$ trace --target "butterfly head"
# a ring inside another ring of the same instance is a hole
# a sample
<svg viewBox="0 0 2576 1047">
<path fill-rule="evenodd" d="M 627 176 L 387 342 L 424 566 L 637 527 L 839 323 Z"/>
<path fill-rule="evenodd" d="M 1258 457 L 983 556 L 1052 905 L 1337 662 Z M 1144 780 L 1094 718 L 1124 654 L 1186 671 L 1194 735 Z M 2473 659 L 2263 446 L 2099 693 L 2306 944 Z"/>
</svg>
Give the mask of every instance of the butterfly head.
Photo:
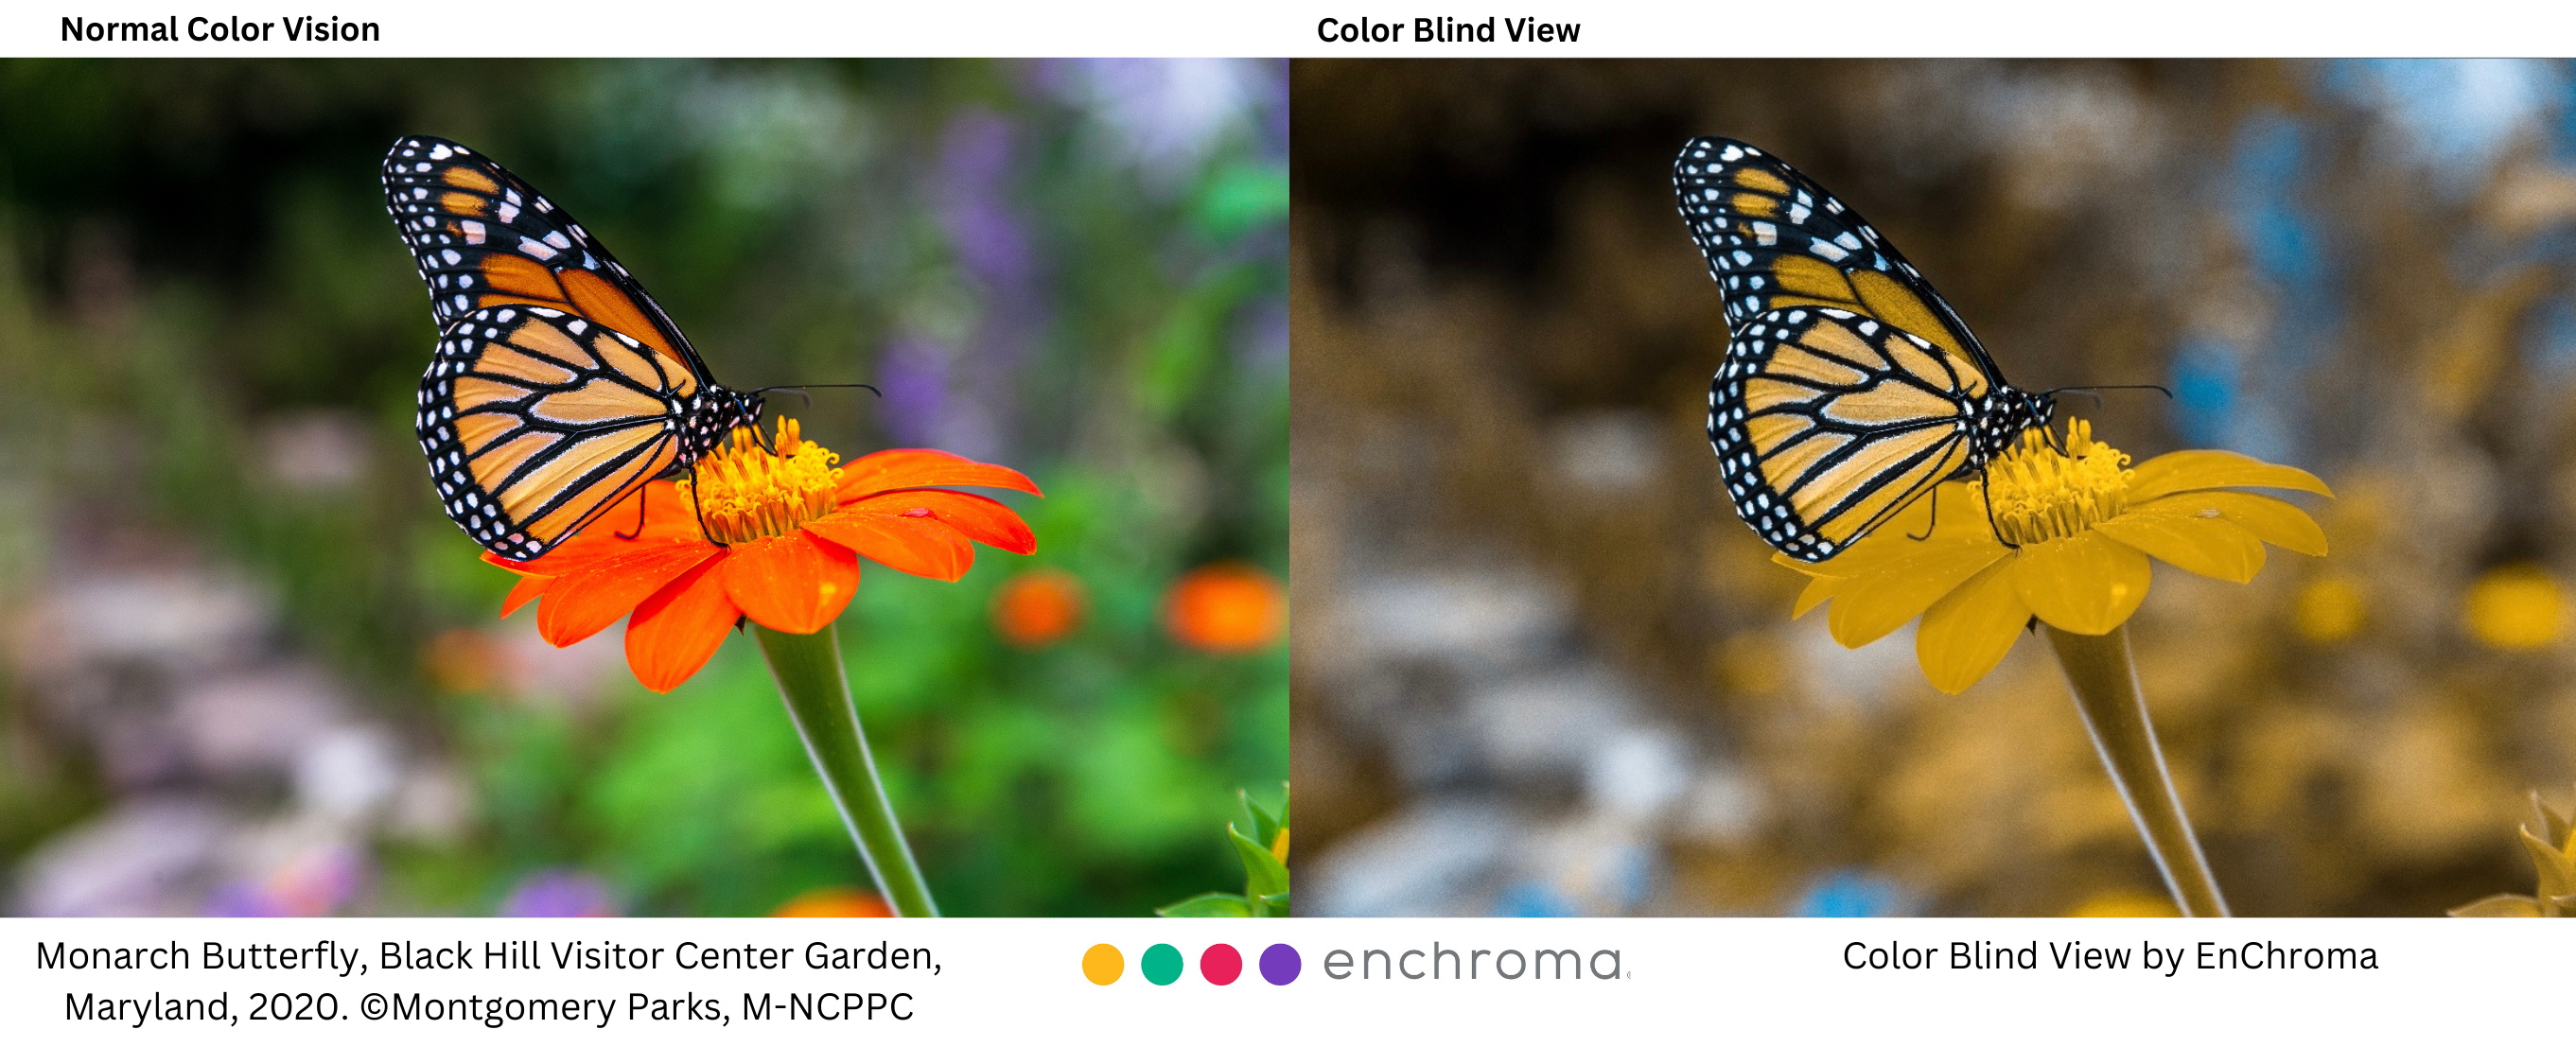
<svg viewBox="0 0 2576 1047">
<path fill-rule="evenodd" d="M 1971 412 L 1974 419 L 1969 459 L 1961 473 L 1966 473 L 2001 455 L 2018 441 L 2022 433 L 2035 429 L 2045 430 L 2053 424 L 2057 398 L 2050 392 L 2027 392 L 1999 384 L 1974 404 Z"/>
<path fill-rule="evenodd" d="M 758 428 L 765 410 L 765 398 L 757 392 L 738 392 L 711 384 L 701 388 L 683 408 L 684 418 L 680 462 L 693 462 L 716 448 L 737 428 Z"/>
</svg>

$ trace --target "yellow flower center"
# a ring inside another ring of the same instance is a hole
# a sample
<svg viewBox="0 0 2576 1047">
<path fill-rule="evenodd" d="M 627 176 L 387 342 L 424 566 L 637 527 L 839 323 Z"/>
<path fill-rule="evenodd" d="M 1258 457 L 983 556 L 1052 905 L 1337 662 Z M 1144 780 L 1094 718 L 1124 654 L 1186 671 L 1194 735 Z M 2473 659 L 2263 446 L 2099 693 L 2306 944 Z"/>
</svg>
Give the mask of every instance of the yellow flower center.
<svg viewBox="0 0 2576 1047">
<path fill-rule="evenodd" d="M 830 513 L 841 475 L 836 454 L 813 442 L 803 440 L 794 419 L 779 420 L 775 454 L 759 442 L 756 431 L 747 427 L 733 431 L 730 444 L 705 455 L 694 466 L 692 479 L 680 481 L 682 496 L 694 498 L 709 540 L 721 545 L 732 545 L 788 533 L 804 523 Z"/>
<path fill-rule="evenodd" d="M 2091 438 L 2089 423 L 2080 419 L 2069 422 L 2063 452 L 2039 428 L 2024 432 L 2018 445 L 1991 461 L 1985 471 L 1986 495 L 1999 539 L 2017 547 L 2072 536 L 2124 511 L 2131 474 L 2128 455 Z"/>
</svg>

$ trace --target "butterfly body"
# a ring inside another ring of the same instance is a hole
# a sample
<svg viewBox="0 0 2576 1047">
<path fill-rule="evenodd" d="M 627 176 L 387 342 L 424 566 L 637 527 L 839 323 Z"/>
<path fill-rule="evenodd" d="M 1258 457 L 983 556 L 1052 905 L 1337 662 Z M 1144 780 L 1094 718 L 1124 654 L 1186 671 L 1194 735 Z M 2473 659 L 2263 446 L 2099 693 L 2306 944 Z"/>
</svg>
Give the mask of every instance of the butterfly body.
<svg viewBox="0 0 2576 1047">
<path fill-rule="evenodd" d="M 1679 208 L 1724 297 L 1731 347 L 1710 388 L 1708 432 L 1728 495 L 1742 518 L 1767 542 L 1792 557 L 1815 563 L 1834 556 L 1946 480 L 1977 475 L 2029 430 L 2048 427 L 2056 409 L 2052 395 L 2014 389 L 1956 313 L 1872 226 L 1810 179 L 1755 147 L 1720 137 L 1687 142 L 1676 160 L 1674 176 Z"/>
<path fill-rule="evenodd" d="M 388 212 L 395 218 L 429 291 L 441 339 L 419 390 L 416 430 L 444 508 L 453 520 L 494 554 L 517 561 L 534 559 L 607 512 L 652 479 L 686 470 L 739 426 L 757 425 L 764 407 L 758 393 L 729 390 L 714 381 L 686 337 L 625 269 L 568 214 L 502 167 L 454 142 L 414 135 L 397 141 L 382 165 Z"/>
</svg>

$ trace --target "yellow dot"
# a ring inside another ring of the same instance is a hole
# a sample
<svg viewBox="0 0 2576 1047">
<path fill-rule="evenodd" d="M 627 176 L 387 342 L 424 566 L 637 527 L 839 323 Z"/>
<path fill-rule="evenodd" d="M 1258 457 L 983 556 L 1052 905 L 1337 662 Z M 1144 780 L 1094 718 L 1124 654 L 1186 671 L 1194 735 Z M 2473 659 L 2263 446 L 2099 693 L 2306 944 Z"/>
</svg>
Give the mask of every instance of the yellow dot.
<svg viewBox="0 0 2576 1047">
<path fill-rule="evenodd" d="M 2115 918 L 2123 917 L 2176 917 L 2181 914 L 2172 901 L 2165 896 L 2132 890 L 2114 890 L 2093 895 L 2065 914 L 2071 917 Z"/>
<path fill-rule="evenodd" d="M 2367 620 L 2366 596 L 2358 584 L 2351 579 L 2340 575 L 2326 575 L 2308 583 L 2297 597 L 2293 617 L 2294 628 L 2305 639 L 2318 644 L 2333 644 L 2349 639 L 2359 632 Z"/>
<path fill-rule="evenodd" d="M 1104 986 L 1115 983 L 1123 974 L 1124 962 L 1121 952 L 1113 945 L 1102 943 L 1092 946 L 1083 956 L 1082 967 L 1085 977 L 1094 984 Z"/>
<path fill-rule="evenodd" d="M 2502 650 L 2530 650 L 2552 646 L 2564 632 L 2568 611 L 2566 594 L 2555 576 L 2533 563 L 2499 566 L 2480 576 L 2468 589 L 2462 611 L 2468 631 L 2483 645 Z"/>
</svg>

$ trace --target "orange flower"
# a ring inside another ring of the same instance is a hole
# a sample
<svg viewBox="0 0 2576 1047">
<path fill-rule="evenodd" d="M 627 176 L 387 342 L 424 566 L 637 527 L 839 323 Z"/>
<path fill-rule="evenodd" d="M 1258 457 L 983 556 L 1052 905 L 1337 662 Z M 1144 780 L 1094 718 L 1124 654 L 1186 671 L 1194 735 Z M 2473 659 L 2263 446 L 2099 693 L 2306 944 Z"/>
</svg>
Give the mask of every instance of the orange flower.
<svg viewBox="0 0 2576 1047">
<path fill-rule="evenodd" d="M 434 685 L 443 693 L 468 694 L 482 691 L 492 686 L 498 678 L 501 655 L 492 638 L 479 630 L 458 628 L 446 630 L 432 639 L 424 654 L 425 667 Z"/>
<path fill-rule="evenodd" d="M 788 918 L 847 917 L 853 918 L 890 917 L 895 915 L 885 901 L 876 893 L 851 887 L 822 887 L 807 891 L 784 903 L 770 913 L 771 917 Z"/>
<path fill-rule="evenodd" d="M 1221 563 L 1200 567 L 1184 575 L 1170 590 L 1165 605 L 1166 624 L 1175 638 L 1190 646 L 1215 652 L 1240 653 L 1261 649 L 1277 638 L 1286 624 L 1286 598 L 1276 580 L 1258 568 L 1244 563 Z"/>
<path fill-rule="evenodd" d="M 1042 647 L 1066 636 L 1080 624 L 1085 610 L 1085 593 L 1078 579 L 1066 571 L 1044 567 L 1011 579 L 995 594 L 991 612 L 997 630 L 1012 644 L 1026 648 Z"/>
<path fill-rule="evenodd" d="M 630 666 L 647 689 L 665 694 L 696 673 L 743 617 L 785 633 L 811 634 L 831 625 L 856 593 L 860 555 L 908 573 L 954 582 L 973 562 L 973 541 L 1024 555 L 1035 550 L 1034 536 L 1017 514 L 997 501 L 935 485 L 1006 488 L 1038 495 L 1038 488 L 1020 472 L 933 450 L 886 450 L 835 468 L 839 456 L 801 437 L 795 421 L 780 420 L 776 454 L 759 446 L 749 430 L 736 430 L 730 445 L 700 459 L 690 480 L 652 482 L 645 493 L 640 528 L 611 522 L 625 511 L 615 511 L 537 560 L 519 565 L 485 553 L 485 560 L 522 576 L 504 603 L 503 616 L 540 596 L 539 631 L 551 644 L 568 647 L 627 617 L 626 650 Z"/>
</svg>

